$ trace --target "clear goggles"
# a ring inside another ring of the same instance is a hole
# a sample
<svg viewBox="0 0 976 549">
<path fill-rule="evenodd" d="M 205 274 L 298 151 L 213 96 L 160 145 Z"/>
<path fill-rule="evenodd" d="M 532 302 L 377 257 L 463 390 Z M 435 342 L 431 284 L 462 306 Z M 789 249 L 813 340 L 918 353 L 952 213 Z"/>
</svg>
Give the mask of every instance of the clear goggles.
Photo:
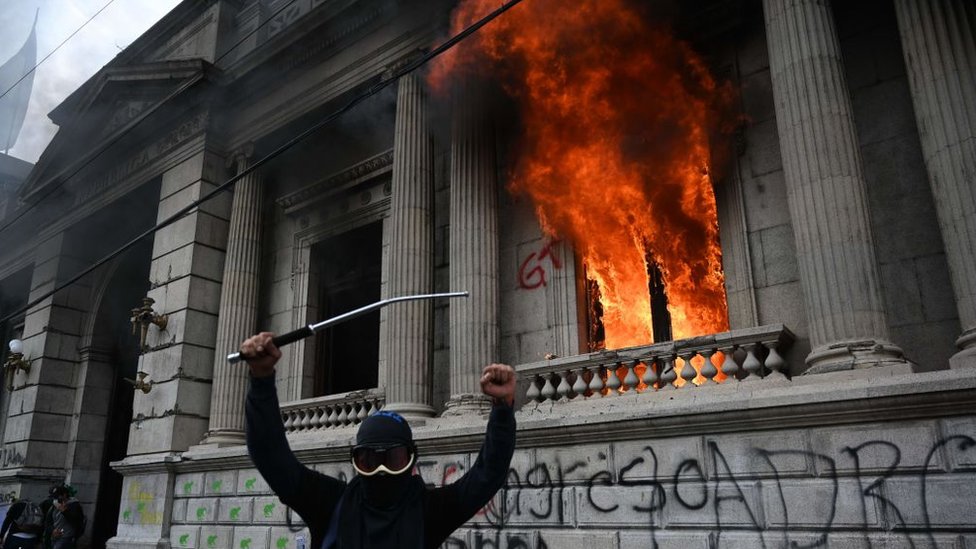
<svg viewBox="0 0 976 549">
<path fill-rule="evenodd" d="M 371 476 L 381 472 L 392 475 L 404 473 L 412 467 L 415 457 L 415 453 L 411 447 L 405 446 L 395 446 L 387 448 L 364 447 L 352 448 L 352 464 L 357 473 L 364 476 Z"/>
</svg>

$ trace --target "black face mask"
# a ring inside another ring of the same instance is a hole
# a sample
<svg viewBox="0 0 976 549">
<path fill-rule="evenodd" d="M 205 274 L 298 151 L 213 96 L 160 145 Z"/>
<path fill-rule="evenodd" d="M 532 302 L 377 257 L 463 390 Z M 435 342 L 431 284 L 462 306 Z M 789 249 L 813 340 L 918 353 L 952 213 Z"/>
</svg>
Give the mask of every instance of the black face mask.
<svg viewBox="0 0 976 549">
<path fill-rule="evenodd" d="M 420 477 L 407 472 L 399 475 L 378 474 L 368 477 L 358 475 L 348 484 L 339 520 L 339 547 L 343 549 L 419 549 L 423 548 L 424 532 L 423 499 L 424 485 Z"/>
<path fill-rule="evenodd" d="M 396 475 L 380 473 L 368 477 L 364 476 L 361 477 L 366 502 L 373 507 L 384 509 L 395 507 L 404 500 L 411 474 L 407 472 Z"/>
</svg>

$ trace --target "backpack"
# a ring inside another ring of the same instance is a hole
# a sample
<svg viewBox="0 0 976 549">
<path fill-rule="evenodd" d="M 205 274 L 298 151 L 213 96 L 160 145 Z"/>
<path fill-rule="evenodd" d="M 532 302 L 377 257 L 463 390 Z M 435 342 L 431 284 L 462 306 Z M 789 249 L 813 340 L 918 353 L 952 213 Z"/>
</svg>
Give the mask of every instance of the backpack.
<svg viewBox="0 0 976 549">
<path fill-rule="evenodd" d="M 25 506 L 21 513 L 14 521 L 14 523 L 20 531 L 30 532 L 42 530 L 44 516 L 39 506 L 31 501 L 25 501 Z"/>
</svg>

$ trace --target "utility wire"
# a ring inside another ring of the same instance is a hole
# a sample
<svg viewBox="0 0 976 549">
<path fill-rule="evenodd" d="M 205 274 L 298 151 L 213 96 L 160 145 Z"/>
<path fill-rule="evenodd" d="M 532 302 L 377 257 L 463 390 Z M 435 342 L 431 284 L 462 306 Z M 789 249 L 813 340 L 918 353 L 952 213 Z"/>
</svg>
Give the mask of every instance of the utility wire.
<svg viewBox="0 0 976 549">
<path fill-rule="evenodd" d="M 66 43 L 85 27 L 96 17 L 112 4 L 116 0 L 109 0 L 106 4 L 66 38 L 56 47 L 37 63 L 11 86 L 0 95 L 0 100 L 4 97 L 22 81 L 31 74 L 44 62 L 52 55 L 56 52 Z"/>
<path fill-rule="evenodd" d="M 0 319 L 0 324 L 5 323 L 39 304 L 59 291 L 69 286 L 134 246 L 144 238 L 174 223 L 197 208 L 203 203 L 218 195 L 235 183 L 310 136 L 356 106 L 398 81 L 403 76 L 415 70 L 447 51 L 484 26 L 522 1 L 523 0 L 510 0 L 495 10 L 422 56 L 394 71 L 389 78 L 377 83 L 336 110 L 269 153 L 200 198 L 184 207 L 156 225 L 140 234 L 105 257 L 43 295 L 28 303 L 16 311 Z"/>
<path fill-rule="evenodd" d="M 0 234 L 33 210 L 65 185 L 78 173 L 100 157 L 115 144 L 120 141 L 154 113 L 191 86 L 199 81 L 200 77 L 204 74 L 205 69 L 186 78 L 179 87 L 153 106 L 142 113 L 124 130 L 107 142 L 102 145 L 99 150 L 69 174 L 26 207 L 21 210 L 14 216 L 0 227 Z M 271 21 L 280 13 L 292 5 L 296 0 L 291 0 L 272 13 L 268 18 L 237 41 L 214 61 L 214 66 L 246 40 Z"/>
</svg>

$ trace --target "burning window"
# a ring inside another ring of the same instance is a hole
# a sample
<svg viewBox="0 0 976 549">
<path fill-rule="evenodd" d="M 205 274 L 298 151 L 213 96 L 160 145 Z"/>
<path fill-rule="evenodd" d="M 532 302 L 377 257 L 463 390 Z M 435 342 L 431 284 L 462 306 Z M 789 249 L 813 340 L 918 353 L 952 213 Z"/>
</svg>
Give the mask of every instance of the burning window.
<svg viewBox="0 0 976 549">
<path fill-rule="evenodd" d="M 660 338 L 682 338 L 728 330 L 728 319 L 718 233 L 716 204 L 709 170 L 713 155 L 710 140 L 726 123 L 732 87 L 715 81 L 702 58 L 644 9 L 626 0 L 585 0 L 569 3 L 556 0 L 537 0 L 520 4 L 479 31 L 434 67 L 429 80 L 436 89 L 454 75 L 472 79 L 489 71 L 515 103 L 521 126 L 508 190 L 531 200 L 543 229 L 552 236 L 569 240 L 585 265 L 592 343 L 612 348 L 646 344 Z M 489 0 L 463 0 L 451 18 L 455 33 L 491 10 L 497 5 Z"/>
</svg>

